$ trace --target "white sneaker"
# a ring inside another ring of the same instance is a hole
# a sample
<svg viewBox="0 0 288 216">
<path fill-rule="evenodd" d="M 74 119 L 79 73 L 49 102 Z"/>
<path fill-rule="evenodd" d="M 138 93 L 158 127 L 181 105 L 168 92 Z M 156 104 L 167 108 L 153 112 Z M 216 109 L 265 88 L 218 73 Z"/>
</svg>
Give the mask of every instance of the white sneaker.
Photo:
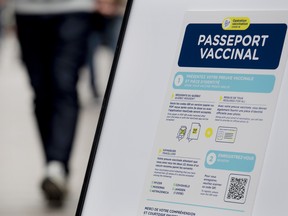
<svg viewBox="0 0 288 216">
<path fill-rule="evenodd" d="M 46 198 L 51 204 L 62 205 L 62 203 L 64 199 L 67 192 L 67 178 L 64 165 L 60 162 L 56 161 L 53 161 L 48 163 L 46 170 L 46 174 L 41 186 L 42 189 Z"/>
</svg>

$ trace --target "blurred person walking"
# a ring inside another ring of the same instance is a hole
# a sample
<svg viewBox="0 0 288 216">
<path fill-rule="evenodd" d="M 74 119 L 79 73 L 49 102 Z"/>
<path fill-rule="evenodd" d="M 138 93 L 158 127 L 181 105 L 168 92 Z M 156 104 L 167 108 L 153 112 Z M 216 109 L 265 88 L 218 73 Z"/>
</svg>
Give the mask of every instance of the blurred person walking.
<svg viewBox="0 0 288 216">
<path fill-rule="evenodd" d="M 96 70 L 94 66 L 94 54 L 96 53 L 97 49 L 100 45 L 104 45 L 113 52 L 115 51 L 122 22 L 123 15 L 126 3 L 126 0 L 96 0 L 93 14 L 91 17 L 91 30 L 90 35 L 88 41 L 88 56 L 87 63 L 90 75 L 90 83 L 93 95 L 96 99 L 100 96 L 96 84 L 97 74 Z"/>
<path fill-rule="evenodd" d="M 5 5 L 5 0 L 0 0 L 0 41 L 2 37 L 3 31 L 3 13 Z M 0 42 L 1 44 L 1 41 Z"/>
<path fill-rule="evenodd" d="M 79 108 L 76 85 L 77 85 L 79 69 L 83 66 L 86 56 L 87 39 L 90 27 L 89 22 L 94 0 L 14 0 L 15 8 L 17 32 L 23 61 L 28 73 L 31 85 L 34 92 L 34 100 L 35 114 L 44 150 L 46 162 L 45 174 L 41 186 L 45 196 L 50 204 L 62 204 L 67 190 L 67 183 L 69 175 L 69 163 L 76 127 Z"/>
</svg>

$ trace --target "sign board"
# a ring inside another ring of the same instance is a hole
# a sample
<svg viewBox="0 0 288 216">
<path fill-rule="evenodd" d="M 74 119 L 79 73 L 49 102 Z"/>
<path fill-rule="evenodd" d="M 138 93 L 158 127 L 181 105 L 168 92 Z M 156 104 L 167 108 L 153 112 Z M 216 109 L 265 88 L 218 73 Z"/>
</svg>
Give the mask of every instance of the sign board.
<svg viewBox="0 0 288 216">
<path fill-rule="evenodd" d="M 287 96 L 288 92 L 287 62 L 288 52 L 287 41 L 288 5 L 285 1 L 250 1 L 246 0 L 234 5 L 227 0 L 217 1 L 204 0 L 200 2 L 188 0 L 135 0 L 129 1 L 121 36 L 95 138 L 81 197 L 76 215 L 135 216 L 155 215 L 160 216 L 223 216 L 251 216 L 286 215 L 285 205 L 288 201 L 286 182 L 288 175 L 285 171 L 288 165 L 286 138 L 284 129 L 288 118 L 287 112 L 288 108 Z"/>
</svg>

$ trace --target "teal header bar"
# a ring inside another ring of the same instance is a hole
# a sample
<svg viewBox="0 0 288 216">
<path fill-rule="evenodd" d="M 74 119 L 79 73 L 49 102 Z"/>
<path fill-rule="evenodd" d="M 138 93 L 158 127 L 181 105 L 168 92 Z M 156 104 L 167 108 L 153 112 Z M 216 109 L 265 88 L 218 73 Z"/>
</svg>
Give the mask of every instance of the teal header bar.
<svg viewBox="0 0 288 216">
<path fill-rule="evenodd" d="M 174 78 L 173 87 L 174 89 L 191 90 L 219 91 L 240 92 L 263 93 L 271 93 L 273 90 L 275 82 L 275 75 L 242 74 L 224 73 L 215 73 L 183 72 L 177 72 Z"/>
<path fill-rule="evenodd" d="M 242 153 L 236 152 L 232 152 L 216 151 L 212 150 L 207 153 L 205 163 L 205 167 L 211 169 L 215 169 L 226 170 L 244 172 L 252 172 L 254 168 L 256 160 L 256 155 L 254 154 Z"/>
</svg>

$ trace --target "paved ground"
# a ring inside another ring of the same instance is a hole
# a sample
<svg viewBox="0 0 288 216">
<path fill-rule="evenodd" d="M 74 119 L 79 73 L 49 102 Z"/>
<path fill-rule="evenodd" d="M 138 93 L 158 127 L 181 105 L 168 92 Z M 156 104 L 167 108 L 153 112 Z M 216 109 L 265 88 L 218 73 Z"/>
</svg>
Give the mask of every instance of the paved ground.
<svg viewBox="0 0 288 216">
<path fill-rule="evenodd" d="M 3 39 L 0 48 L 0 216 L 69 216 L 74 215 L 78 200 L 94 134 L 98 118 L 101 102 L 96 103 L 91 94 L 88 83 L 89 79 L 88 73 L 84 68 L 81 74 L 79 85 L 80 98 L 82 106 L 78 128 L 72 160 L 72 173 L 70 181 L 70 192 L 67 201 L 62 209 L 49 209 L 46 204 L 42 196 L 39 186 L 43 173 L 43 159 L 36 127 L 35 128 L 31 101 L 32 95 L 26 75 L 22 66 L 19 60 L 18 45 L 13 35 Z M 100 58 L 98 81 L 102 94 L 105 88 L 107 77 L 110 69 L 111 55 L 108 50 L 102 49 L 96 57 Z"/>
</svg>

